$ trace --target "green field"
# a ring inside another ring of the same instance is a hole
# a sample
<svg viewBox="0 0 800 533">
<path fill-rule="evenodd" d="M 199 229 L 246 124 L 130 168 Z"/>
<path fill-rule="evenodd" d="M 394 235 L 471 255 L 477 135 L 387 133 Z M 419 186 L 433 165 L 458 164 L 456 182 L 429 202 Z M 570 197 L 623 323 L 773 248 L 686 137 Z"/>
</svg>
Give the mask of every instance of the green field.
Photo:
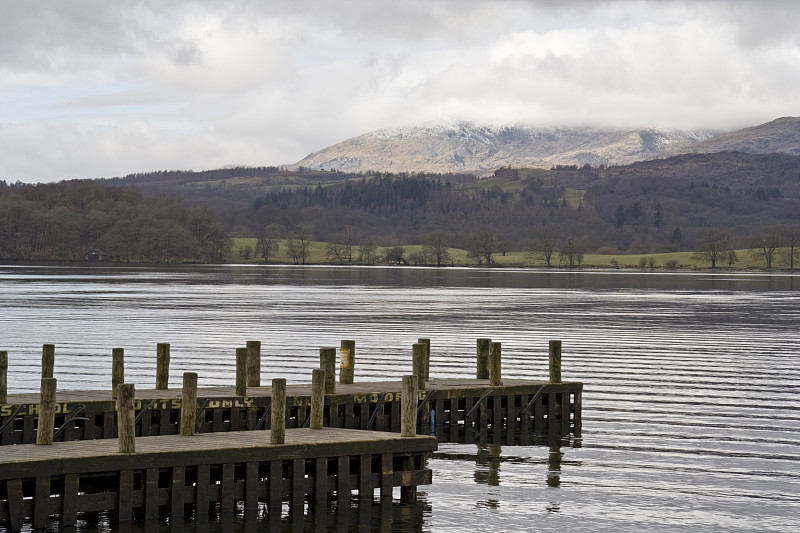
<svg viewBox="0 0 800 533">
<path fill-rule="evenodd" d="M 693 252 L 675 252 L 673 253 L 641 254 L 617 254 L 613 255 L 597 254 L 585 254 L 581 267 L 586 268 L 600 268 L 641 269 L 644 261 L 644 270 L 690 270 L 710 268 L 710 263 L 696 258 Z M 256 238 L 233 238 L 233 247 L 227 258 L 227 262 L 238 263 L 260 264 L 264 262 L 263 257 L 256 257 L 254 253 L 256 242 Z M 544 261 L 531 258 L 528 253 L 520 251 L 494 255 L 495 265 L 507 267 L 546 267 Z M 326 242 L 312 241 L 309 246 L 306 264 L 339 264 L 326 256 Z M 735 250 L 739 260 L 730 268 L 734 269 L 757 270 L 763 268 L 763 260 L 753 256 L 749 249 Z M 449 252 L 451 256 L 451 264 L 457 266 L 475 265 L 467 260 L 466 250 L 450 248 Z M 280 241 L 279 253 L 270 259 L 270 264 L 293 264 L 293 259 L 286 254 L 285 241 Z M 404 245 L 404 256 L 407 260 L 414 254 L 422 251 L 422 245 Z M 553 254 L 552 267 L 558 267 L 558 254 Z M 718 269 L 729 268 L 726 262 L 718 261 Z M 378 247 L 377 251 L 379 255 L 384 254 L 388 247 Z M 783 268 L 781 261 L 776 261 L 777 269 Z M 353 255 L 357 254 L 356 246 Z"/>
</svg>

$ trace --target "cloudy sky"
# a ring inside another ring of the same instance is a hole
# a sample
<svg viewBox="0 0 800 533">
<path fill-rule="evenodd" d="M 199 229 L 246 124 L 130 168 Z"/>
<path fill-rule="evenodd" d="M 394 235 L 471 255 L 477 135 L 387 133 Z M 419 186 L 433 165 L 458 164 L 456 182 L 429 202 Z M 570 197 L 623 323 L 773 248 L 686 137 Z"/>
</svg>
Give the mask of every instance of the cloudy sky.
<svg viewBox="0 0 800 533">
<path fill-rule="evenodd" d="M 116 176 L 160 169 L 205 169 L 233 165 L 276 165 L 296 162 L 308 153 L 371 130 L 434 121 L 466 120 L 483 124 L 528 123 L 541 126 L 598 125 L 728 130 L 763 123 L 781 116 L 800 116 L 800 2 L 763 0 L 652 1 L 486 0 L 186 1 L 0 0 L 0 180 L 29 182 Z"/>
</svg>

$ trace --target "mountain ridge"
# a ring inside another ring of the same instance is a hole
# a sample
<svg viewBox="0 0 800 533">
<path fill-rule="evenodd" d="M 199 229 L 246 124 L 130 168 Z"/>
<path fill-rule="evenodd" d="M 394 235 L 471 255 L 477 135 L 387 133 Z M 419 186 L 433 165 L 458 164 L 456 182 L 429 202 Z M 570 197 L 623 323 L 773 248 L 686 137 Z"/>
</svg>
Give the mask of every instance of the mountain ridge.
<svg viewBox="0 0 800 533">
<path fill-rule="evenodd" d="M 345 140 L 312 153 L 289 167 L 332 170 L 347 172 L 379 171 L 384 172 L 469 172 L 486 174 L 505 166 L 518 167 L 550 168 L 562 165 L 616 166 L 688 153 L 710 153 L 722 151 L 742 151 L 748 153 L 782 153 L 800 156 L 800 117 L 782 117 L 771 122 L 727 133 L 704 130 L 685 131 L 652 127 L 630 129 L 589 127 L 538 127 L 522 124 L 498 126 L 483 126 L 468 122 L 433 123 L 397 128 L 380 129 Z"/>
</svg>

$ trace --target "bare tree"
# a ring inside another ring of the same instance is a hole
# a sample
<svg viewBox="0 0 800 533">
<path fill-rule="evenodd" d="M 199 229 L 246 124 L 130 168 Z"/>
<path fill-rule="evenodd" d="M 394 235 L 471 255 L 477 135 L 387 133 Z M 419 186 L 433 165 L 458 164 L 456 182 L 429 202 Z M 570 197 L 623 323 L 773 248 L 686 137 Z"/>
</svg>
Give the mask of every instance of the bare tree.
<svg viewBox="0 0 800 533">
<path fill-rule="evenodd" d="M 559 263 L 564 266 L 567 266 L 571 268 L 581 265 L 584 255 L 583 244 L 569 235 L 565 241 L 563 248 L 559 253 Z"/>
<path fill-rule="evenodd" d="M 795 260 L 800 249 L 800 226 L 784 226 L 782 230 L 783 245 L 785 249 L 782 254 L 788 264 L 790 271 L 794 271 Z"/>
<path fill-rule="evenodd" d="M 499 239 L 498 235 L 490 228 L 484 226 L 472 234 L 469 239 L 467 251 L 468 258 L 475 260 L 480 264 L 485 260 L 488 265 L 494 263 L 493 255 L 497 252 Z"/>
<path fill-rule="evenodd" d="M 287 242 L 287 252 L 293 259 L 295 263 L 305 264 L 309 246 L 313 235 L 313 229 L 310 225 L 302 224 L 298 224 L 295 228 L 290 239 Z"/>
<path fill-rule="evenodd" d="M 449 248 L 447 244 L 449 238 L 446 232 L 438 230 L 429 234 L 424 237 L 425 244 L 423 250 L 424 256 L 439 267 L 447 263 L 450 259 Z"/>
<path fill-rule="evenodd" d="M 282 227 L 276 224 L 272 224 L 261 229 L 257 238 L 255 253 L 263 256 L 266 264 L 268 263 L 270 258 L 279 252 L 279 246 L 278 239 L 283 231 Z"/>
<path fill-rule="evenodd" d="M 385 254 L 387 262 L 392 263 L 405 263 L 404 255 L 406 250 L 401 246 L 392 246 L 387 250 Z"/>
<path fill-rule="evenodd" d="M 715 270 L 717 261 L 730 251 L 730 237 L 725 231 L 718 227 L 713 227 L 706 230 L 698 239 L 696 243 L 697 250 L 694 257 L 700 260 L 705 260 L 711 262 L 711 268 Z"/>
<path fill-rule="evenodd" d="M 532 259 L 541 259 L 545 261 L 547 267 L 550 268 L 552 256 L 558 244 L 558 237 L 552 229 L 544 228 L 535 233 L 528 256 Z"/>
<path fill-rule="evenodd" d="M 359 234 L 357 228 L 351 225 L 346 225 L 341 235 L 340 241 L 345 247 L 345 251 L 348 262 L 352 262 L 353 255 L 352 250 L 353 247 L 358 240 Z"/>
<path fill-rule="evenodd" d="M 377 247 L 374 242 L 370 239 L 366 239 L 360 246 L 360 261 L 365 264 L 372 265 L 376 262 L 377 258 Z"/>
<path fill-rule="evenodd" d="M 761 230 L 754 238 L 754 245 L 751 252 L 753 256 L 764 260 L 765 264 L 765 270 L 771 270 L 775 253 L 782 244 L 783 228 L 772 226 Z"/>
<path fill-rule="evenodd" d="M 338 261 L 342 265 L 347 257 L 347 246 L 343 243 L 335 240 L 326 245 L 326 255 L 329 259 Z"/>
</svg>

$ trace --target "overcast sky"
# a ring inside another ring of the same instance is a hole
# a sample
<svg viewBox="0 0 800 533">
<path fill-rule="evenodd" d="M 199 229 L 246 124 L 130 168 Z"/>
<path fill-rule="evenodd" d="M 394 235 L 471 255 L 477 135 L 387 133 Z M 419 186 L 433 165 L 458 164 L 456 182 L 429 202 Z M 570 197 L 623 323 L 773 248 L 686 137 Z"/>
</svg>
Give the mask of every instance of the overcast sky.
<svg viewBox="0 0 800 533">
<path fill-rule="evenodd" d="M 468 0 L 204 1 L 188 2 L 155 0 L 116 2 L 104 0 L 39 1 L 0 0 L 0 180 L 29 182 L 116 176 L 163 169 L 206 169 L 232 165 L 260 166 L 293 163 L 313 151 L 375 129 L 436 121 L 466 120 L 482 124 L 528 123 L 539 126 L 602 125 L 728 130 L 767 122 L 780 116 L 800 116 L 800 1 L 668 1 Z"/>
</svg>

